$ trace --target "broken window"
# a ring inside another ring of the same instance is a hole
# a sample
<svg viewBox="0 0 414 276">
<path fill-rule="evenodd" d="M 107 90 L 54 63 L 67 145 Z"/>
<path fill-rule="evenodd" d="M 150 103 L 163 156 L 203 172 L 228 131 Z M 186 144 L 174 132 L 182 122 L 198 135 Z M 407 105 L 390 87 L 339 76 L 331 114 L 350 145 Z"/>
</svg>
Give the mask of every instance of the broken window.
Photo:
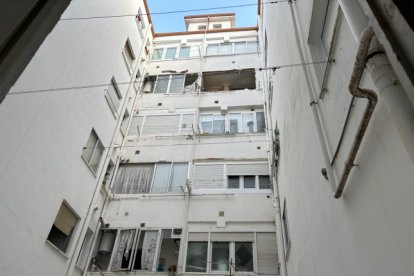
<svg viewBox="0 0 414 276">
<path fill-rule="evenodd" d="M 194 73 L 192 74 L 175 74 L 167 75 L 149 76 L 145 78 L 143 89 L 143 93 L 155 93 L 174 94 L 188 92 L 196 92 L 198 88 L 197 79 L 198 81 L 198 74 Z"/>
<path fill-rule="evenodd" d="M 120 164 L 112 189 L 113 194 L 125 194 L 160 193 L 166 193 L 170 192 L 175 193 L 180 193 L 184 192 L 186 188 L 186 184 L 188 167 L 188 163 L 184 162 L 178 162 L 174 163 L 166 163 L 144 164 Z"/>
<path fill-rule="evenodd" d="M 203 91 L 213 92 L 214 91 L 244 90 L 245 89 L 256 89 L 255 69 L 243 69 L 241 70 L 222 71 L 208 72 L 203 72 L 202 76 L 203 84 Z"/>
</svg>

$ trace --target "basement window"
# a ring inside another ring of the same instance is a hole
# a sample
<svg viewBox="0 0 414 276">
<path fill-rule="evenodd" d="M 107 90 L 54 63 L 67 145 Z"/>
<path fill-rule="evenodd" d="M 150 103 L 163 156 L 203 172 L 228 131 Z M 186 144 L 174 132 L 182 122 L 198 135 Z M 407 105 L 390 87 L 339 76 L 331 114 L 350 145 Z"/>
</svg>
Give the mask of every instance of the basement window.
<svg viewBox="0 0 414 276">
<path fill-rule="evenodd" d="M 78 217 L 64 201 L 60 207 L 53 224 L 48 236 L 47 240 L 51 243 L 57 248 L 64 253 L 66 253 L 75 227 L 78 221 Z"/>
<path fill-rule="evenodd" d="M 243 69 L 241 70 L 220 71 L 206 72 L 202 72 L 202 77 L 203 83 L 202 90 L 207 92 L 224 91 L 240 90 L 251 89 L 256 89 L 255 69 Z"/>
</svg>

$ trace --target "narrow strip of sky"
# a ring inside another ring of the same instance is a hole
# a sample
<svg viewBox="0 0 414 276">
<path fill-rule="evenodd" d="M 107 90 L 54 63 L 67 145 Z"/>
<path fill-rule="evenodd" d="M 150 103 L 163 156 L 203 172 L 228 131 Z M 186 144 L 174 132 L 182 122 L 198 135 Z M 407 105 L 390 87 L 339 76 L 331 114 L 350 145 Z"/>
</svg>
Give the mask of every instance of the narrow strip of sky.
<svg viewBox="0 0 414 276">
<path fill-rule="evenodd" d="M 252 6 L 214 10 L 203 12 L 188 12 L 169 14 L 151 15 L 155 30 L 156 33 L 185 31 L 184 16 L 188 15 L 218 13 L 223 13 L 234 12 L 236 15 L 236 27 L 248 27 L 257 25 L 257 0 L 225 0 L 227 1 L 219 0 L 147 0 L 150 12 L 159 12 L 173 10 L 183 10 L 207 8 L 213 8 L 222 6 L 226 6 L 248 4 L 256 4 Z"/>
</svg>

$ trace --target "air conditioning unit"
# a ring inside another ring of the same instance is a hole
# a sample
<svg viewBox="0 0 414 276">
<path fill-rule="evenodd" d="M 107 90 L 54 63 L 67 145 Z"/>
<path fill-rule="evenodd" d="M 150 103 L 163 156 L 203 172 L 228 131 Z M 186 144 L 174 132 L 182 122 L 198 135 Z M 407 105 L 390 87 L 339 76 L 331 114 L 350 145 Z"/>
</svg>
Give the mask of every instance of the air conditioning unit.
<svg viewBox="0 0 414 276">
<path fill-rule="evenodd" d="M 181 46 L 187 46 L 187 41 L 188 40 L 185 39 L 181 40 L 181 44 L 180 42 Z"/>
<path fill-rule="evenodd" d="M 175 238 L 176 239 L 181 238 L 182 234 L 182 229 L 180 228 L 174 228 L 173 230 L 172 228 L 171 237 L 171 238 Z"/>
<path fill-rule="evenodd" d="M 149 82 L 145 82 L 143 89 L 143 92 L 146 93 L 151 93 L 152 91 L 152 87 L 151 82 L 147 81 Z"/>
</svg>

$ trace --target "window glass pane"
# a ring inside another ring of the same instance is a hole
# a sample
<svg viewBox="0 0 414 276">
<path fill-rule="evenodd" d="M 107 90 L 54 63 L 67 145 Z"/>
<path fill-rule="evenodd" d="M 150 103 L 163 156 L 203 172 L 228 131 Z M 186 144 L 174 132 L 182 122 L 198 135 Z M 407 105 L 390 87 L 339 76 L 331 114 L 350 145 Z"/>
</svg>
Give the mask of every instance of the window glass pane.
<svg viewBox="0 0 414 276">
<path fill-rule="evenodd" d="M 225 131 L 225 116 L 221 115 L 214 115 L 213 128 L 213 133 L 224 133 Z"/>
<path fill-rule="evenodd" d="M 255 176 L 244 176 L 244 188 L 255 188 Z"/>
<path fill-rule="evenodd" d="M 198 57 L 200 56 L 200 52 L 199 47 L 198 45 L 193 45 L 195 46 L 191 46 L 190 49 L 190 57 Z"/>
<path fill-rule="evenodd" d="M 220 54 L 231 54 L 232 52 L 232 43 L 222 43 L 220 46 Z"/>
<path fill-rule="evenodd" d="M 257 128 L 257 132 L 265 132 L 265 121 L 264 112 L 257 112 L 256 114 Z"/>
<path fill-rule="evenodd" d="M 184 75 L 172 75 L 171 80 L 169 91 L 169 93 L 180 93 L 183 91 L 184 83 Z"/>
<path fill-rule="evenodd" d="M 96 144 L 98 138 L 95 132 L 93 131 L 92 131 L 83 150 L 82 155 L 85 160 L 89 163 L 90 160 Z"/>
<path fill-rule="evenodd" d="M 186 187 L 187 172 L 188 168 L 188 163 L 174 163 L 173 166 L 173 170 L 171 180 L 171 184 L 170 191 L 173 192 L 180 192 L 185 191 Z M 183 188 L 181 190 L 180 186 L 181 187 Z"/>
<path fill-rule="evenodd" d="M 90 160 L 89 163 L 91 167 L 94 172 L 97 172 L 99 165 L 104 149 L 104 147 L 100 140 L 98 139 L 97 143 Z"/>
<path fill-rule="evenodd" d="M 170 171 L 171 167 L 171 163 L 162 163 L 156 165 L 156 168 L 151 192 L 154 193 L 163 193 L 167 192 L 169 181 Z"/>
<path fill-rule="evenodd" d="M 206 272 L 207 262 L 207 242 L 188 242 L 187 258 L 186 263 L 186 272 Z"/>
<path fill-rule="evenodd" d="M 179 58 L 186 58 L 190 56 L 190 47 L 181 47 L 180 49 Z"/>
<path fill-rule="evenodd" d="M 246 52 L 250 53 L 254 53 L 258 51 L 258 45 L 257 41 L 250 41 L 246 43 L 248 44 L 247 45 Z"/>
<path fill-rule="evenodd" d="M 252 243 L 250 242 L 236 242 L 235 245 L 235 270 L 238 271 L 253 271 L 253 256 Z"/>
<path fill-rule="evenodd" d="M 236 133 L 241 132 L 241 114 L 230 114 L 230 133 Z"/>
<path fill-rule="evenodd" d="M 162 56 L 163 50 L 163 48 L 159 49 L 155 49 L 153 53 L 152 60 L 160 60 Z"/>
<path fill-rule="evenodd" d="M 118 169 L 114 183 L 112 187 L 112 192 L 115 194 L 134 194 L 149 193 L 153 174 L 154 166 L 153 164 L 121 164 Z"/>
<path fill-rule="evenodd" d="M 174 59 L 175 57 L 176 51 L 176 47 L 171 47 L 173 48 L 167 48 L 166 55 L 165 54 L 165 59 Z"/>
<path fill-rule="evenodd" d="M 246 51 L 246 42 L 238 42 L 234 43 L 234 53 L 245 53 Z"/>
<path fill-rule="evenodd" d="M 242 132 L 247 133 L 253 133 L 254 131 L 254 126 L 253 113 L 243 113 L 242 116 L 242 121 L 243 125 L 242 128 Z"/>
<path fill-rule="evenodd" d="M 162 76 L 158 76 L 158 77 L 154 91 L 154 93 L 165 93 L 167 92 L 170 75 L 160 75 Z"/>
<path fill-rule="evenodd" d="M 207 55 L 218 55 L 219 53 L 219 44 L 208 44 L 207 49 Z"/>
<path fill-rule="evenodd" d="M 268 176 L 259 176 L 259 188 L 262 189 L 269 189 L 271 188 L 270 183 L 270 177 Z"/>
<path fill-rule="evenodd" d="M 201 120 L 202 132 L 205 133 L 213 133 L 213 115 L 203 115 L 201 116 Z"/>
<path fill-rule="evenodd" d="M 228 188 L 232 189 L 236 189 L 240 188 L 240 177 L 238 176 L 228 176 Z"/>
<path fill-rule="evenodd" d="M 213 242 L 212 245 L 212 261 L 211 270 L 214 271 L 229 271 L 229 242 Z"/>
</svg>

